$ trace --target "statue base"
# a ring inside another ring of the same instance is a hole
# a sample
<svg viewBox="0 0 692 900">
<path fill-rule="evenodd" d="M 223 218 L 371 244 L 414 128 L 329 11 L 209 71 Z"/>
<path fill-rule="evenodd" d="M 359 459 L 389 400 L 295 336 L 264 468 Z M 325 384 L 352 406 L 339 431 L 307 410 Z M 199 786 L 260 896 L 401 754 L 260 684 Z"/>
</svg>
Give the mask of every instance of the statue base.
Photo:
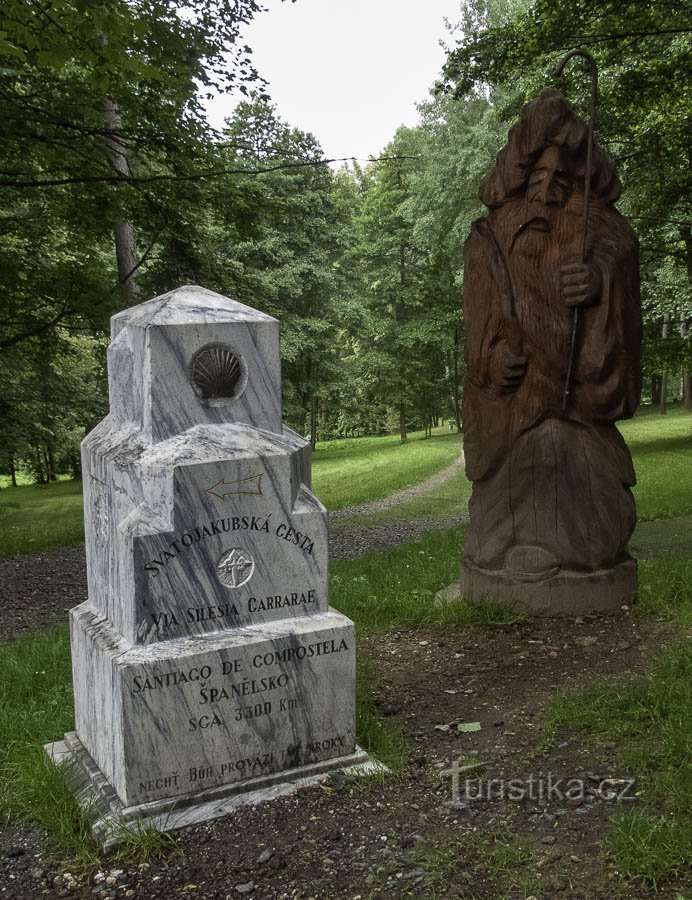
<svg viewBox="0 0 692 900">
<path fill-rule="evenodd" d="M 588 572 L 564 570 L 549 571 L 543 579 L 534 575 L 531 579 L 523 578 L 515 571 L 508 569 L 489 570 L 481 568 L 465 558 L 461 563 L 460 596 L 472 603 L 482 601 L 500 604 L 539 617 L 572 617 L 589 613 L 610 614 L 619 612 L 622 606 L 631 604 L 636 600 L 637 586 L 637 564 L 635 559 L 629 558 L 611 568 Z"/>
</svg>

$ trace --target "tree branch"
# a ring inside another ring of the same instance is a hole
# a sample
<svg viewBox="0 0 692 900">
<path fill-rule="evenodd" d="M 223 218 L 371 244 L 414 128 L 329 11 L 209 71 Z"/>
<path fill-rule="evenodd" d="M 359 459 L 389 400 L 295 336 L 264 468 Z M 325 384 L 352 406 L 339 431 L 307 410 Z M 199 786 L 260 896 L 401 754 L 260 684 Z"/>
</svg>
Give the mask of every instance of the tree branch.
<svg viewBox="0 0 692 900">
<path fill-rule="evenodd" d="M 112 183 L 144 184 L 165 181 L 193 181 L 230 175 L 242 175 L 255 176 L 282 170 L 300 169 L 348 161 L 376 162 L 393 161 L 407 159 L 420 159 L 420 156 L 396 155 L 368 159 L 349 157 L 314 160 L 278 164 L 274 166 L 259 168 L 244 168 L 212 170 L 185 175 L 165 174 L 146 176 L 121 175 L 101 176 L 87 176 L 52 179 L 26 180 L 0 179 L 0 187 L 7 187 L 17 189 L 55 187 L 73 184 Z"/>
</svg>

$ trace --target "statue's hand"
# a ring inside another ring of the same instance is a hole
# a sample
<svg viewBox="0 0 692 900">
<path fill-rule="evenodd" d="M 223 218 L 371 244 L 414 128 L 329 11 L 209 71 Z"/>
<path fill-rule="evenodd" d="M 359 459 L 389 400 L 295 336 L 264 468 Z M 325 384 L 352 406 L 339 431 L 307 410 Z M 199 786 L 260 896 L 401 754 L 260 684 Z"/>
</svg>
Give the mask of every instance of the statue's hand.
<svg viewBox="0 0 692 900">
<path fill-rule="evenodd" d="M 563 265 L 560 270 L 561 295 L 563 300 L 568 307 L 584 307 L 593 305 L 598 302 L 601 286 L 598 271 L 583 263 L 579 262 Z"/>
<path fill-rule="evenodd" d="M 511 346 L 507 340 L 500 340 L 493 349 L 492 368 L 492 379 L 494 383 L 504 393 L 516 390 L 521 383 L 526 373 L 527 359 L 518 346 Z"/>
</svg>

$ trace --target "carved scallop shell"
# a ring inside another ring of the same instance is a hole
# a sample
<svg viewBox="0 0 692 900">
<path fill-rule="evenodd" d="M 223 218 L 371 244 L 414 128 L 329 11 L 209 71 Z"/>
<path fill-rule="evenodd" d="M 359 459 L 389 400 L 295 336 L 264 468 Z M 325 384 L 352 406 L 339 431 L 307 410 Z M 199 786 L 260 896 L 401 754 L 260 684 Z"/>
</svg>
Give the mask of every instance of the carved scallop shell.
<svg viewBox="0 0 692 900">
<path fill-rule="evenodd" d="M 239 358 L 227 347 L 220 345 L 215 345 L 201 349 L 192 361 L 191 372 L 193 382 L 203 401 L 220 403 L 227 402 L 236 396 L 242 387 L 243 367 Z"/>
</svg>

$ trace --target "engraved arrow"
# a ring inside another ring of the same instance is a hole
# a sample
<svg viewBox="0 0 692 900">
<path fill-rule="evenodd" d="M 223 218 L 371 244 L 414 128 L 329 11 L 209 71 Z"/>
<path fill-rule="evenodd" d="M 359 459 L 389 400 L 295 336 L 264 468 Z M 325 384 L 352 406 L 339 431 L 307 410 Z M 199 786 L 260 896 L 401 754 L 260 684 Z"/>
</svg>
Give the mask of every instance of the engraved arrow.
<svg viewBox="0 0 692 900">
<path fill-rule="evenodd" d="M 237 495 L 263 495 L 261 484 L 262 474 L 257 475 L 234 481 L 226 482 L 223 478 L 213 485 L 205 490 L 218 499 L 223 500 L 228 496 Z"/>
</svg>

